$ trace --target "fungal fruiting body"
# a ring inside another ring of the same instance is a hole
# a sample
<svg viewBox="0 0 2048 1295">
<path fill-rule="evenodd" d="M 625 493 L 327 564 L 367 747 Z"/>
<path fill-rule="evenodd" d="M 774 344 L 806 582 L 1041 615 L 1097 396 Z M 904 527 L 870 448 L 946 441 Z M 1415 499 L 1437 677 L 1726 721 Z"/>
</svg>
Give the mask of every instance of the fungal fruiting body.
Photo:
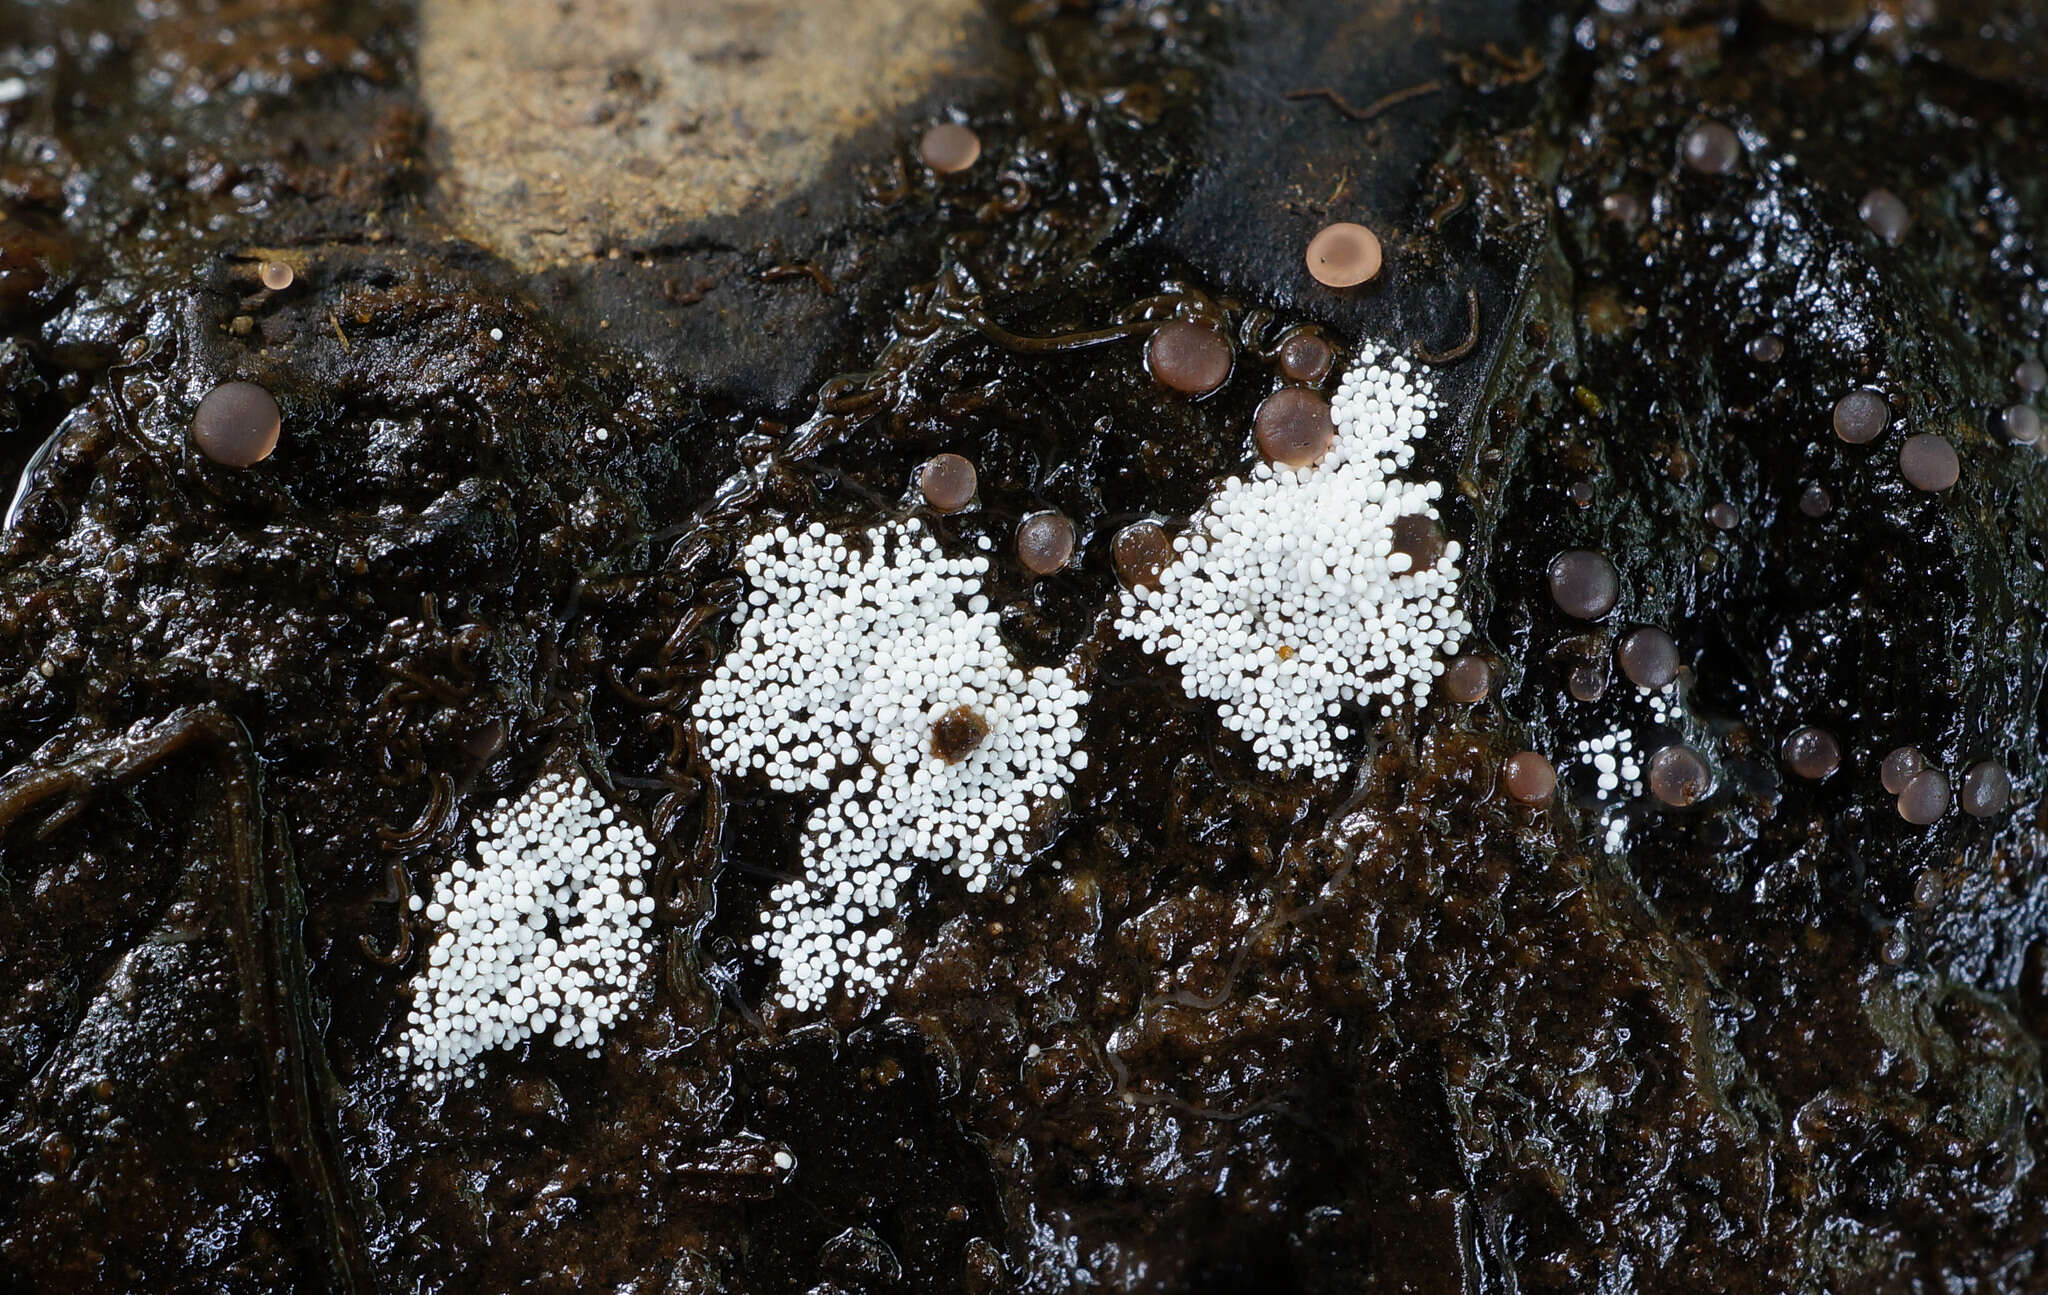
<svg viewBox="0 0 2048 1295">
<path fill-rule="evenodd" d="M 1218 702 L 1221 721 L 1250 742 L 1260 768 L 1334 775 L 1343 767 L 1333 744 L 1349 735 L 1337 721 L 1345 703 L 1422 701 L 1470 627 L 1457 605 L 1459 544 L 1448 540 L 1437 560 L 1423 569 L 1396 542 L 1396 523 L 1416 515 L 1435 521 L 1439 484 L 1399 481 L 1436 405 L 1432 383 L 1408 362 L 1369 345 L 1343 381 L 1331 409 L 1336 435 L 1316 463 L 1299 467 L 1265 461 L 1224 483 L 1173 542 L 1175 558 L 1159 572 L 1155 588 L 1141 584 L 1124 592 L 1118 630 L 1178 667 L 1186 694 Z"/>
<path fill-rule="evenodd" d="M 895 908 L 917 860 L 935 860 L 977 892 L 995 880 L 999 863 L 1022 852 L 1032 807 L 1062 789 L 1085 763 L 1079 714 L 1088 697 L 1062 669 L 1015 665 L 981 586 L 987 557 L 948 557 L 915 520 L 875 527 L 854 543 L 815 524 L 800 532 L 781 527 L 751 539 L 743 555 L 750 594 L 736 643 L 706 683 L 694 713 L 713 767 L 724 775 L 761 774 L 777 791 L 826 793 L 804 824 L 804 875 L 775 886 L 767 927 L 753 942 L 779 963 L 777 997 L 795 1010 L 819 1006 L 836 985 L 885 987 L 884 975 L 900 954 L 892 931 L 879 923 Z"/>
<path fill-rule="evenodd" d="M 1351 222 L 1340 222 L 1326 227 L 1315 235 L 1307 245 L 1305 256 L 1309 272 L 1320 283 L 1328 287 L 1347 288 L 1369 281 L 1377 276 L 1383 263 L 1383 249 L 1378 237 L 1370 228 Z"/>
<path fill-rule="evenodd" d="M 1574 754 L 1594 770 L 1596 793 L 1603 800 L 1620 793 L 1632 798 L 1640 794 L 1642 770 L 1638 754 L 1634 748 L 1635 735 L 1632 729 L 1623 727 L 1599 736 L 1582 740 L 1574 746 Z"/>
<path fill-rule="evenodd" d="M 267 390 L 251 382 L 235 381 L 216 386 L 198 403 L 191 421 L 191 433 L 195 444 L 209 460 L 231 467 L 247 468 L 273 453 L 280 439 L 282 414 L 279 405 Z"/>
<path fill-rule="evenodd" d="M 398 1055 L 411 1063 L 422 1087 L 462 1071 L 481 1053 L 545 1035 L 556 1045 L 592 1048 L 626 1008 L 647 958 L 653 900 L 644 890 L 654 847 L 644 833 L 603 805 L 584 778 L 548 774 L 515 802 L 500 801 L 488 819 L 475 821 L 476 859 L 459 861 L 442 876 L 432 899 L 415 897 L 413 908 L 444 929 L 428 951 Z"/>
<path fill-rule="evenodd" d="M 1177 320 L 1164 323 L 1151 337 L 1145 351 L 1146 364 L 1156 381 L 1173 390 L 1193 396 L 1206 395 L 1221 386 L 1229 377 L 1234 359 L 1230 342 L 1219 330 L 1205 324 Z"/>
</svg>

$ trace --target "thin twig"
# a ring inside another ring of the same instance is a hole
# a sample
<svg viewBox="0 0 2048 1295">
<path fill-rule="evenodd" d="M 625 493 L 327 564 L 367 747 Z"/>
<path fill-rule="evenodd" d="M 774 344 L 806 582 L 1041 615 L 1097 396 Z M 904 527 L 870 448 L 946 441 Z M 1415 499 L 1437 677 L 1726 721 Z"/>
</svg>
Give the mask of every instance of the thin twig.
<svg viewBox="0 0 2048 1295">
<path fill-rule="evenodd" d="M 1449 364 L 1465 357 L 1475 349 L 1479 338 L 1480 312 L 1476 288 L 1468 288 L 1467 298 L 1468 325 L 1466 338 L 1451 349 L 1441 352 L 1431 352 L 1418 341 L 1414 343 L 1411 349 L 1416 358 L 1427 364 L 1436 365 Z"/>
<path fill-rule="evenodd" d="M 1399 104 L 1440 91 L 1444 88 L 1441 82 L 1431 79 L 1382 96 L 1363 108 L 1354 107 L 1335 89 L 1320 86 L 1285 92 L 1284 97 L 1289 100 L 1325 99 L 1348 119 L 1362 122 L 1371 120 Z"/>
<path fill-rule="evenodd" d="M 809 277 L 826 296 L 834 295 L 834 285 L 823 269 L 811 262 L 794 262 L 774 265 L 762 271 L 759 276 L 762 282 L 773 282 L 800 277 Z"/>
</svg>

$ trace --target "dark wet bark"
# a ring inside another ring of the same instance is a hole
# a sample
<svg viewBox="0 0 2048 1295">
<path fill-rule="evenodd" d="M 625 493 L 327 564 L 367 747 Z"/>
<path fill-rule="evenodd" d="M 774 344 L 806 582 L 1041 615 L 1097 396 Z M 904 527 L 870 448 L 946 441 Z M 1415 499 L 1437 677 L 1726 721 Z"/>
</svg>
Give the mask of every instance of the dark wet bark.
<svg viewBox="0 0 2048 1295">
<path fill-rule="evenodd" d="M 2043 343 L 2041 27 L 2024 7 L 1783 3 L 1570 14 L 1508 5 L 1030 6 L 989 14 L 983 65 L 839 140 L 827 178 L 736 219 L 627 232 L 612 256 L 528 269 L 470 242 L 416 87 L 414 14 L 399 6 L 250 5 L 142 19 L 100 2 L 18 9 L 0 158 L 0 460 L 37 464 L 0 563 L 0 1118 L 0 1283 L 36 1290 L 1235 1291 L 2022 1290 L 2044 1281 L 2041 1038 L 2048 1022 L 2048 842 L 2041 821 L 2045 464 L 1990 423 Z M 943 450 L 975 460 L 982 505 L 935 524 L 1007 556 L 1022 516 L 1055 507 L 1076 523 L 1075 561 L 1043 580 L 999 560 L 989 592 L 1021 657 L 1075 663 L 1090 686 L 1089 765 L 1031 867 L 996 894 L 922 881 L 903 917 L 910 956 L 900 990 L 808 1021 L 763 1008 L 768 972 L 747 944 L 773 880 L 799 865 L 793 800 L 711 774 L 687 720 L 738 597 L 736 544 L 764 519 L 861 525 L 905 505 L 914 465 Z M 1114 534 L 1139 516 L 1184 517 L 1251 456 L 1251 415 L 1301 333 L 1389 340 L 1433 365 L 1450 405 L 1416 467 L 1445 485 L 1493 696 L 1361 725 L 1339 785 L 1256 775 L 1243 745 L 1107 626 Z M 565 760 L 585 769 L 662 842 L 663 971 L 596 1059 L 528 1048 L 486 1059 L 472 1087 L 423 1096 L 389 1057 L 422 945 L 402 902 L 466 846 L 470 816 Z M 1600 803 L 1573 745 L 1616 730 L 1701 752 L 1717 789 L 1684 811 L 1642 795 Z M 2013 771 L 2012 810 L 1909 826 L 1877 783 L 1878 761 L 1904 743 L 1952 774 L 1992 757 Z M 193 405 L 225 379 L 261 382 L 285 410 L 280 449 L 247 471 L 205 462 L 186 436 Z M 1231 379 L 1199 403 L 1152 383 L 1143 338 L 1170 315 L 1219 326 L 1236 347 Z M 1334 218 L 1379 229 L 1388 269 L 1370 288 L 1334 294 L 1307 278 L 1301 247 Z M 1677 639 L 1684 704 L 1662 717 L 1611 667 L 1617 639 L 1643 623 Z M 1558 610 L 1544 572 L 1577 547 L 1613 558 L 1621 602 L 1593 625 Z M 957 108 L 983 137 L 977 166 L 941 182 L 916 163 L 917 130 Z M 1531 811 L 1498 792 L 1500 761 L 1526 747 L 1559 761 L 1568 805 Z M 1956 446 L 1961 483 L 1929 495 L 1900 478 L 1899 440 L 1928 430 Z M 1869 446 L 1833 435 L 1835 400 L 1862 385 L 1885 393 L 1894 424 Z M 1783 738 L 1810 723 L 1840 740 L 1841 769 L 1813 782 L 1779 768 Z M 1685 167 L 1680 141 L 1704 119 L 1733 127 L 1743 154 L 1725 174 Z M 1893 247 L 1857 217 L 1873 187 L 1900 194 L 1914 225 Z M 260 257 L 294 264 L 291 289 L 260 288 Z M 1567 687 L 1588 667 L 1612 676 L 1592 702 Z"/>
</svg>

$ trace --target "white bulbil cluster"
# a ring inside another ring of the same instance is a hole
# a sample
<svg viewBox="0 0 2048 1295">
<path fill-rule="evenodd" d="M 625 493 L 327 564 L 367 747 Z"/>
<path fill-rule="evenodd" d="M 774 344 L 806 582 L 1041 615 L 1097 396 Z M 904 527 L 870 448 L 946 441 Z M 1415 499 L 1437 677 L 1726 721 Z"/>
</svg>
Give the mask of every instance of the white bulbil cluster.
<svg viewBox="0 0 2048 1295">
<path fill-rule="evenodd" d="M 1642 794 L 1640 759 L 1635 749 L 1633 730 L 1624 727 L 1574 744 L 1574 752 L 1578 762 L 1590 764 L 1594 771 L 1598 796 L 1605 799 L 1621 792 L 1631 799 Z"/>
<path fill-rule="evenodd" d="M 1118 629 L 1179 668 L 1186 694 L 1216 701 L 1222 722 L 1249 740 L 1262 769 L 1303 768 L 1328 777 L 1342 768 L 1332 743 L 1349 735 L 1335 722 L 1343 704 L 1380 699 L 1383 712 L 1405 697 L 1425 701 L 1432 681 L 1471 628 L 1457 605 L 1460 545 L 1450 540 L 1433 566 L 1418 572 L 1394 545 L 1394 522 L 1418 513 L 1435 522 L 1440 485 L 1397 480 L 1436 406 L 1432 382 L 1407 361 L 1368 345 L 1332 403 L 1336 440 L 1320 463 L 1299 469 L 1262 462 L 1244 477 L 1227 480 L 1174 543 L 1180 557 L 1162 572 L 1158 588 L 1125 593 Z"/>
<path fill-rule="evenodd" d="M 919 859 L 940 862 L 975 892 L 988 886 L 1001 859 L 1021 852 L 1033 806 L 1062 788 L 1085 763 L 1079 714 L 1088 697 L 1063 670 L 1014 665 L 981 586 L 986 557 L 950 558 L 914 521 L 877 526 L 854 543 L 815 524 L 800 533 L 783 527 L 753 538 L 743 556 L 750 592 L 737 642 L 705 685 L 693 714 L 714 768 L 727 775 L 759 773 L 778 791 L 827 793 L 804 823 L 804 876 L 775 886 L 766 928 L 753 942 L 779 962 L 778 998 L 800 1011 L 820 1005 L 836 984 L 884 987 L 884 975 L 901 953 L 886 922 Z"/>
<path fill-rule="evenodd" d="M 645 835 L 601 803 L 584 778 L 549 774 L 512 804 L 501 799 L 488 820 L 475 820 L 476 859 L 457 862 L 441 879 L 432 898 L 413 897 L 413 909 L 445 928 L 428 951 L 426 969 L 415 979 L 415 997 L 398 1055 L 412 1064 L 423 1087 L 460 1072 L 485 1050 L 515 1046 L 529 1037 L 548 1036 L 556 1045 L 592 1048 L 625 1008 L 647 959 L 653 900 L 644 890 L 654 847 Z"/>
<path fill-rule="evenodd" d="M 1603 843 L 1605 851 L 1610 855 L 1619 855 L 1623 853 L 1627 845 L 1628 820 L 1625 814 L 1616 812 L 1610 814 L 1605 818 L 1603 826 Z"/>
</svg>

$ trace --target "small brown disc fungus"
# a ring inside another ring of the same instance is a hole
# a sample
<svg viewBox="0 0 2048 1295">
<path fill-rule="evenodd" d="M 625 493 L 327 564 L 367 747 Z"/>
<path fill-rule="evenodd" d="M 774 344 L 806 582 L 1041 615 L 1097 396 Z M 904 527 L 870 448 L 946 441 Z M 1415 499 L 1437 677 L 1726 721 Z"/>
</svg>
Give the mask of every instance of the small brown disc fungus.
<svg viewBox="0 0 2048 1295">
<path fill-rule="evenodd" d="M 1556 604 L 1569 615 L 1579 619 L 1596 620 L 1608 613 L 1618 601 L 1619 579 L 1613 564 L 1604 554 L 1589 550 L 1572 550 L 1560 554 L 1550 562 L 1547 573 L 1550 591 Z"/>
<path fill-rule="evenodd" d="M 966 126 L 951 122 L 940 122 L 924 131 L 919 146 L 920 157 L 932 170 L 941 174 L 954 174 L 966 170 L 978 160 L 981 150 L 981 143 L 977 134 Z"/>
<path fill-rule="evenodd" d="M 1127 588 L 1158 588 L 1160 574 L 1176 557 L 1171 541 L 1163 527 L 1157 521 L 1141 520 L 1127 525 L 1118 532 L 1112 544 L 1112 557 L 1119 578 Z"/>
<path fill-rule="evenodd" d="M 1072 557 L 1076 542 L 1076 532 L 1073 522 L 1061 512 L 1048 510 L 1029 514 L 1019 525 L 1016 536 L 1016 548 L 1020 562 L 1028 570 L 1037 575 L 1049 575 L 1065 567 Z"/>
<path fill-rule="evenodd" d="M 1466 704 L 1482 701 L 1489 695 L 1492 682 L 1492 668 L 1485 658 L 1472 654 L 1461 654 L 1448 661 L 1442 677 L 1442 686 L 1447 696 L 1453 701 Z"/>
<path fill-rule="evenodd" d="M 2022 362 L 2016 367 L 2013 377 L 2015 383 L 2023 390 L 2031 394 L 2038 393 L 2048 388 L 2048 367 L 2037 360 L 2030 359 Z"/>
<path fill-rule="evenodd" d="M 1739 510 L 1724 500 L 1711 505 L 1705 510 L 1705 519 L 1717 529 L 1724 531 L 1732 530 L 1740 523 L 1741 517 Z"/>
<path fill-rule="evenodd" d="M 1880 436 L 1889 424 L 1891 413 L 1888 403 L 1880 393 L 1866 389 L 1858 389 L 1842 397 L 1835 406 L 1832 419 L 1834 431 L 1842 441 L 1853 444 L 1866 444 Z"/>
<path fill-rule="evenodd" d="M 1681 152 L 1685 165 L 1693 171 L 1703 174 L 1725 174 L 1733 170 L 1742 155 L 1742 147 L 1739 139 L 1733 130 L 1720 122 L 1707 121 L 1696 124 L 1682 139 Z"/>
<path fill-rule="evenodd" d="M 974 498 L 977 488 L 977 472 L 972 462 L 960 455 L 948 452 L 932 456 L 918 468 L 917 481 L 923 496 L 932 507 L 943 513 L 952 513 L 966 507 Z"/>
<path fill-rule="evenodd" d="M 1303 332 L 1291 336 L 1281 347 L 1278 359 L 1281 374 L 1290 381 L 1312 385 L 1319 383 L 1329 374 L 1335 359 L 1334 348 L 1325 339 L 1312 333 Z"/>
<path fill-rule="evenodd" d="M 947 764 L 956 763 L 980 747 L 992 730 L 985 716 L 971 706 L 961 704 L 944 713 L 932 723 L 930 745 L 932 753 Z"/>
<path fill-rule="evenodd" d="M 2034 444 L 2040 442 L 2044 427 L 2038 412 L 2027 404 L 2014 404 L 2005 409 L 2000 416 L 2000 425 L 2005 435 L 2012 441 L 2018 443 Z"/>
<path fill-rule="evenodd" d="M 1523 751 L 1510 758 L 1503 768 L 1503 785 L 1509 796 L 1524 805 L 1539 806 L 1549 803 L 1555 793 L 1557 778 L 1553 763 L 1539 752 Z"/>
<path fill-rule="evenodd" d="M 1948 811 L 1952 800 L 1950 784 L 1945 774 L 1936 769 L 1925 769 L 1911 776 L 1897 796 L 1897 809 L 1902 818 L 1915 825 L 1924 826 L 1934 823 Z"/>
<path fill-rule="evenodd" d="M 1695 803 L 1712 791 L 1712 776 L 1704 760 L 1689 747 L 1673 744 L 1661 748 L 1652 755 L 1647 766 L 1648 785 L 1653 795 L 1666 805 L 1682 808 Z"/>
<path fill-rule="evenodd" d="M 1905 204 L 1895 193 L 1882 188 L 1872 190 L 1861 200 L 1858 210 L 1859 217 L 1869 230 L 1888 245 L 1896 245 L 1904 239 L 1914 222 Z"/>
<path fill-rule="evenodd" d="M 1568 691 L 1575 699 L 1586 702 L 1598 701 L 1605 694 L 1608 678 L 1606 671 L 1597 665 L 1581 664 L 1570 671 L 1567 682 Z"/>
<path fill-rule="evenodd" d="M 1632 194 L 1622 190 L 1604 195 L 1600 204 L 1602 214 L 1612 220 L 1627 225 L 1633 225 L 1640 222 L 1644 214 L 1642 202 Z"/>
<path fill-rule="evenodd" d="M 1631 631 L 1618 646 L 1617 657 L 1624 675 L 1639 687 L 1655 690 L 1668 686 L 1676 677 L 1680 662 L 1679 652 L 1675 641 L 1669 633 L 1657 627 L 1645 626 Z"/>
<path fill-rule="evenodd" d="M 1960 788 L 1959 803 L 1964 812 L 1974 817 L 1988 817 L 2003 812 L 2010 802 L 2011 782 L 2009 774 L 2001 762 L 1986 760 L 1971 766 L 1964 774 Z"/>
<path fill-rule="evenodd" d="M 1956 452 L 1946 439 L 1934 433 L 1919 433 L 1907 438 L 1901 449 L 1899 460 L 1901 473 L 1910 485 L 1922 491 L 1934 492 L 1945 490 L 1955 485 L 1959 478 L 1960 464 Z"/>
<path fill-rule="evenodd" d="M 272 454 L 280 439 L 281 411 L 275 399 L 264 388 L 249 382 L 235 381 L 216 386 L 200 401 L 191 421 L 191 432 L 196 446 L 210 460 L 231 467 L 246 468 Z"/>
<path fill-rule="evenodd" d="M 1901 793 L 1910 780 L 1927 767 L 1924 756 L 1915 747 L 1901 746 L 1888 754 L 1881 763 L 1880 778 L 1885 790 L 1894 795 Z"/>
<path fill-rule="evenodd" d="M 1232 347 L 1226 337 L 1212 326 L 1175 319 L 1164 324 L 1153 333 L 1146 346 L 1145 356 L 1148 369 L 1160 384 L 1181 393 L 1198 396 L 1208 394 L 1221 386 L 1231 373 Z"/>
<path fill-rule="evenodd" d="M 1439 522 L 1426 514 L 1417 513 L 1400 516 L 1391 525 L 1391 545 L 1393 552 L 1407 555 L 1410 561 L 1409 572 L 1425 572 L 1433 569 L 1446 550 L 1446 538 Z"/>
<path fill-rule="evenodd" d="M 1809 482 L 1803 489 L 1798 502 L 1799 510 L 1808 517 L 1817 518 L 1826 514 L 1832 509 L 1833 501 L 1830 492 L 1818 482 Z"/>
<path fill-rule="evenodd" d="M 1301 387 L 1285 387 L 1265 397 L 1254 413 L 1254 435 L 1259 452 L 1270 462 L 1291 467 L 1304 467 L 1319 461 L 1328 451 L 1335 438 L 1335 427 L 1329 402 L 1318 393 Z"/>
<path fill-rule="evenodd" d="M 1818 727 L 1806 726 L 1793 731 L 1782 744 L 1781 755 L 1786 766 L 1799 777 L 1811 780 L 1826 779 L 1840 767 L 1841 747 L 1833 735 Z"/>
<path fill-rule="evenodd" d="M 1751 339 L 1746 345 L 1746 352 L 1753 361 L 1764 364 L 1775 364 L 1783 358 L 1786 348 L 1783 339 L 1775 334 L 1763 334 Z"/>
<path fill-rule="evenodd" d="M 1340 222 L 1326 227 L 1312 238 L 1306 250 L 1306 263 L 1311 274 L 1320 284 L 1335 288 L 1347 288 L 1372 280 L 1380 272 L 1383 261 L 1381 242 L 1372 230 L 1356 223 Z"/>
<path fill-rule="evenodd" d="M 295 278 L 293 268 L 286 262 L 275 260 L 267 260 L 260 263 L 257 276 L 264 287 L 274 292 L 283 291 L 291 286 Z"/>
</svg>

